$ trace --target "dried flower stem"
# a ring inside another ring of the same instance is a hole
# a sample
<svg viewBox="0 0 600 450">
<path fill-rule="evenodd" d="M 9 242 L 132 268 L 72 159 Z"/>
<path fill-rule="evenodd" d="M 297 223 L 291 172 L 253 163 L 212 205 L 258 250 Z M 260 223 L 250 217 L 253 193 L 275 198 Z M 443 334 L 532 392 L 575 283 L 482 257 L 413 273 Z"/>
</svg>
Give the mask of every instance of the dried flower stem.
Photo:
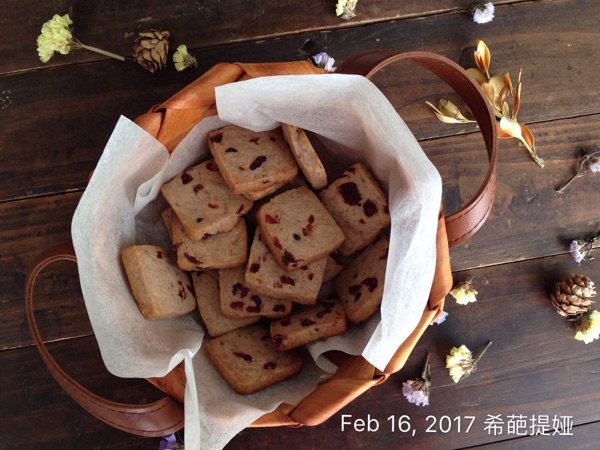
<svg viewBox="0 0 600 450">
<path fill-rule="evenodd" d="M 421 378 L 427 381 L 431 381 L 430 366 L 430 355 L 428 351 L 427 353 L 426 360 L 423 369 L 422 368 Z"/>
<path fill-rule="evenodd" d="M 589 166 L 590 162 L 596 158 L 600 158 L 600 150 L 584 155 L 581 160 L 577 173 L 560 188 L 555 191 L 559 194 L 561 194 L 577 179 L 583 177 L 587 173 Z"/>
<path fill-rule="evenodd" d="M 122 61 L 125 61 L 125 58 L 123 56 L 88 45 L 82 43 L 78 40 L 74 38 L 72 42 L 72 48 L 77 49 L 84 49 L 112 58 Z"/>
<path fill-rule="evenodd" d="M 489 341 L 485 346 L 476 356 L 473 362 L 473 365 L 476 366 L 481 359 L 485 353 L 493 343 L 492 341 Z"/>
</svg>

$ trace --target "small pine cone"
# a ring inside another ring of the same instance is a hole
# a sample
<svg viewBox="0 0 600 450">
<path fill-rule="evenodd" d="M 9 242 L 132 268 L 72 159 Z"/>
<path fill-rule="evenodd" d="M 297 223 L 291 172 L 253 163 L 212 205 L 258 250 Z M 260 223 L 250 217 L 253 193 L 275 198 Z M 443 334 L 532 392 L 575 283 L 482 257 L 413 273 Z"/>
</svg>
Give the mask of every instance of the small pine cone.
<svg viewBox="0 0 600 450">
<path fill-rule="evenodd" d="M 170 33 L 167 31 L 150 30 L 138 33 L 138 36 L 134 43 L 133 51 L 133 55 L 137 63 L 138 63 L 152 74 L 162 69 L 166 66 L 169 49 L 169 43 Z"/>
<path fill-rule="evenodd" d="M 559 314 L 568 318 L 575 318 L 589 311 L 593 302 L 592 298 L 596 296 L 596 291 L 594 287 L 594 282 L 585 276 L 577 274 L 572 274 L 569 278 L 555 283 L 554 290 L 550 296 L 551 303 L 556 309 Z"/>
</svg>

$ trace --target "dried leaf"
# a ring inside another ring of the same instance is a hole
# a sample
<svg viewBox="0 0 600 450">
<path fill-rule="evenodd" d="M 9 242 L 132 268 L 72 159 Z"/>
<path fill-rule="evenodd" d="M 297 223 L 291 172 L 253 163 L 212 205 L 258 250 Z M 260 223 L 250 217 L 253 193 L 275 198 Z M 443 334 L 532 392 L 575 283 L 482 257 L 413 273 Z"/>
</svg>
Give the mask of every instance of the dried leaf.
<svg viewBox="0 0 600 450">
<path fill-rule="evenodd" d="M 499 137 L 501 138 L 512 137 L 517 139 L 523 143 L 531 157 L 540 167 L 544 167 L 545 163 L 543 159 L 537 154 L 535 147 L 535 141 L 533 135 L 526 125 L 517 123 L 516 119 L 506 117 L 502 117 L 499 123 Z"/>
<path fill-rule="evenodd" d="M 479 69 L 475 68 L 469 68 L 466 70 L 468 75 L 472 78 L 480 85 L 488 81 L 485 75 Z"/>
<path fill-rule="evenodd" d="M 476 121 L 467 119 L 460 111 L 454 103 L 447 99 L 440 99 L 438 103 L 438 109 L 430 102 L 426 101 L 426 104 L 433 109 L 435 114 L 439 120 L 445 123 L 455 124 L 458 123 L 472 123 Z"/>
<path fill-rule="evenodd" d="M 491 54 L 487 46 L 484 41 L 480 40 L 478 43 L 476 51 L 474 53 L 474 58 L 477 65 L 481 72 L 485 74 L 488 80 L 490 78 L 489 71 L 489 67 L 491 60 Z"/>
</svg>

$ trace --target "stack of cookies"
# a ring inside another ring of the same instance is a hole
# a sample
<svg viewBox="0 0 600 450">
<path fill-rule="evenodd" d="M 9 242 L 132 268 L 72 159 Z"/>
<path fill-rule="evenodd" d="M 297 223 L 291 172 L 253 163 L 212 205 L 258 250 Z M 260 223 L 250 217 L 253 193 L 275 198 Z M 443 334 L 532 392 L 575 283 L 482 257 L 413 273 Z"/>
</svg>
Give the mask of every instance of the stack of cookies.
<svg viewBox="0 0 600 450">
<path fill-rule="evenodd" d="M 213 158 L 185 170 L 164 185 L 161 191 L 169 206 L 161 215 L 172 242 L 172 251 L 153 246 L 133 246 L 122 250 L 122 259 L 132 292 L 141 312 L 146 319 L 165 319 L 188 313 L 197 306 L 206 329 L 211 338 L 205 346 L 209 359 L 231 387 L 240 394 L 251 394 L 291 377 L 300 371 L 304 358 L 300 346 L 343 333 L 349 325 L 364 322 L 377 311 L 382 299 L 389 241 L 382 233 L 390 223 L 386 197 L 375 178 L 362 163 L 356 163 L 328 186 L 326 171 L 304 131 L 289 124 L 267 132 L 256 132 L 231 125 L 208 133 L 208 143 Z M 331 281 L 337 295 L 321 295 L 323 284 Z"/>
</svg>

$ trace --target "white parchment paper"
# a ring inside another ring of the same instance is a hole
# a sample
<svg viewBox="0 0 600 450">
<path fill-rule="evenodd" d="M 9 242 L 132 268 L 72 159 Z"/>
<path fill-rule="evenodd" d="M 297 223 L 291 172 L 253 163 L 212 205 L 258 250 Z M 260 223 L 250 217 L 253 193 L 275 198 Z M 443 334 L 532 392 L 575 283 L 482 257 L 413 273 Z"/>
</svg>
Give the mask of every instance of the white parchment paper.
<svg viewBox="0 0 600 450">
<path fill-rule="evenodd" d="M 380 370 L 385 367 L 398 347 L 417 326 L 426 302 L 435 267 L 435 238 L 441 193 L 441 178 L 391 104 L 371 82 L 360 76 L 331 74 L 266 77 L 222 86 L 216 89 L 219 117 L 206 118 L 192 130 L 170 156 L 161 144 L 128 119 L 120 118 L 74 215 L 72 229 L 82 289 L 90 319 L 108 370 L 121 377 L 162 377 L 183 360 L 187 378 L 185 397 L 186 448 L 220 449 L 238 432 L 283 401 L 294 404 L 310 392 L 332 366 L 321 354 L 327 350 L 336 349 L 363 356 Z M 392 220 L 389 255 L 381 313 L 343 335 L 312 344 L 309 349 L 317 365 L 308 364 L 299 376 L 251 396 L 236 395 L 223 381 L 200 350 L 204 334 L 199 324 L 190 316 L 160 321 L 144 321 L 132 297 L 119 257 L 120 250 L 128 245 L 147 243 L 168 246 L 159 214 L 165 205 L 158 197 L 160 186 L 185 168 L 209 157 L 206 141 L 207 131 L 232 123 L 256 130 L 273 129 L 282 121 L 318 133 L 331 143 L 329 161 L 339 160 L 348 165 L 357 161 L 365 161 L 389 193 L 389 207 Z"/>
</svg>

